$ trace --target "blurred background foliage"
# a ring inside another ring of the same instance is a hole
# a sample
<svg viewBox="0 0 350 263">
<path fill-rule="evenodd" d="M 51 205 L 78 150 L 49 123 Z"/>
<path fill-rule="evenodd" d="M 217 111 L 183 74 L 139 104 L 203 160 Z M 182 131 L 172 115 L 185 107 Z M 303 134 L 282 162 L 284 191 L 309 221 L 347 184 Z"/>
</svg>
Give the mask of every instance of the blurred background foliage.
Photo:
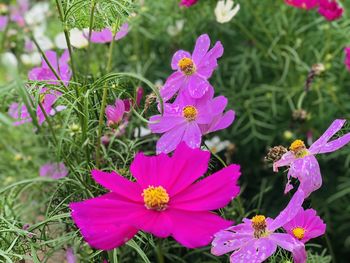
<svg viewBox="0 0 350 263">
<path fill-rule="evenodd" d="M 228 97 L 229 107 L 236 111 L 236 120 L 231 127 L 219 133 L 220 139 L 227 139 L 235 145 L 230 154 L 231 162 L 241 164 L 243 174 L 240 181 L 242 187 L 240 204 L 235 199 L 230 206 L 222 211 L 226 216 L 239 222 L 243 217 L 249 217 L 258 212 L 274 218 L 288 201 L 290 197 L 282 195 L 286 178 L 285 173 L 273 174 L 271 165 L 264 160 L 268 149 L 276 145 L 288 146 L 294 139 L 317 139 L 335 118 L 350 118 L 350 73 L 345 69 L 343 48 L 349 44 L 350 24 L 347 14 L 339 21 L 330 23 L 315 13 L 289 7 L 280 0 L 240 0 L 241 10 L 233 20 L 225 25 L 217 23 L 214 16 L 215 0 L 200 0 L 198 4 L 188 9 L 178 7 L 178 0 L 164 1 L 145 0 L 136 2 L 129 19 L 131 29 L 127 37 L 116 43 L 111 72 L 134 72 L 156 83 L 164 82 L 171 72 L 170 63 L 173 53 L 179 49 L 192 51 L 195 40 L 200 34 L 209 33 L 213 43 L 220 40 L 226 50 L 211 80 L 217 94 Z M 69 110 L 55 118 L 55 124 L 60 133 L 60 148 L 55 147 L 43 131 L 34 136 L 34 127 L 30 124 L 12 128 L 6 114 L 11 102 L 18 100 L 18 90 L 6 83 L 11 80 L 3 67 L 0 71 L 0 187 L 0 228 L 13 229 L 0 236 L 1 256 L 29 255 L 47 260 L 64 248 L 71 246 L 77 251 L 82 262 L 101 262 L 103 258 L 119 258 L 119 262 L 145 262 L 145 256 L 154 263 L 153 250 L 158 241 L 143 233 L 123 248 L 109 254 L 91 250 L 82 240 L 68 215 L 67 203 L 104 192 L 90 178 L 82 146 L 86 144 L 92 148 L 94 144 L 92 140 L 81 141 L 78 137 L 80 131 L 72 130 L 72 125 L 78 123 Z M 347 262 L 350 254 L 350 146 L 338 152 L 317 157 L 320 163 L 324 184 L 304 205 L 315 208 L 327 224 L 327 236 L 312 241 L 307 247 L 310 253 L 309 262 L 331 262 Z M 155 149 L 155 135 L 142 140 L 131 139 L 135 128 L 146 124 L 134 116 L 124 138 L 117 139 L 108 147 L 104 148 L 105 166 L 113 167 L 128 176 L 127 166 L 137 150 L 153 153 Z M 87 85 L 105 74 L 107 45 L 94 45 L 90 55 L 91 65 L 88 69 L 84 63 L 88 54 L 86 50 L 81 49 L 74 52 L 79 76 L 89 75 L 82 82 Z M 168 262 L 227 262 L 227 257 L 216 258 L 210 254 L 208 248 L 189 251 L 168 240 L 162 244 Z M 38 177 L 39 166 L 48 161 L 56 161 L 64 155 L 70 159 L 74 154 L 74 174 L 57 182 L 51 181 Z M 118 89 L 111 88 L 109 103 L 118 95 L 126 96 L 140 82 L 136 81 L 117 82 Z M 312 67 L 315 63 L 322 63 L 326 70 L 312 82 L 309 91 L 305 92 L 305 84 Z M 11 37 L 8 48 L 19 57 L 23 45 L 23 35 L 17 34 Z M 52 38 L 61 30 L 57 15 L 53 8 L 47 34 Z M 94 92 L 85 95 L 93 97 L 90 101 L 92 120 L 99 109 L 99 95 Z M 279 252 L 269 262 L 286 262 L 290 255 Z M 19 69 L 22 79 L 26 79 L 28 68 L 20 63 Z M 211 171 L 219 169 L 221 164 L 212 157 Z M 22 227 L 30 223 L 29 231 L 36 233 L 31 237 Z M 176 23 L 181 20 L 184 28 L 176 29 Z M 343 1 L 344 8 L 350 10 L 350 3 Z M 152 115 L 156 109 L 150 109 L 144 117 Z M 84 186 L 90 184 L 89 191 L 83 192 Z M 92 131 L 87 137 L 92 138 L 97 135 Z M 220 156 L 225 159 L 225 153 L 221 151 Z M 346 125 L 345 130 L 350 131 L 350 125 Z M 120 92 L 120 87 L 125 88 L 126 92 Z M 91 121 L 89 127 L 97 124 Z M 148 94 L 152 91 L 145 87 Z"/>
</svg>

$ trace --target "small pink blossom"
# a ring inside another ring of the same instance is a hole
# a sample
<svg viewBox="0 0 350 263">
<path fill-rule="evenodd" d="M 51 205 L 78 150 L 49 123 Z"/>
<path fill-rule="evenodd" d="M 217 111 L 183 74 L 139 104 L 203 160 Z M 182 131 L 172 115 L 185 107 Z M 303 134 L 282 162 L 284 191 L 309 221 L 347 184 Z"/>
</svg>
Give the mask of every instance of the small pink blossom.
<svg viewBox="0 0 350 263">
<path fill-rule="evenodd" d="M 343 14 L 343 9 L 337 1 L 338 0 L 319 0 L 319 8 L 318 12 L 329 21 L 333 21 L 339 19 Z"/>
<path fill-rule="evenodd" d="M 43 177 L 48 177 L 54 179 L 60 179 L 68 175 L 68 171 L 64 163 L 60 162 L 61 163 L 47 163 L 42 166 L 41 166 L 39 174 Z"/>
<path fill-rule="evenodd" d="M 66 257 L 67 263 L 74 263 L 78 262 L 76 260 L 76 256 L 75 256 L 73 248 L 69 247 L 68 249 L 67 247 L 66 253 Z"/>
<path fill-rule="evenodd" d="M 285 3 L 291 6 L 298 8 L 300 8 L 308 10 L 312 9 L 318 6 L 318 4 L 319 0 L 285 0 Z"/>
<path fill-rule="evenodd" d="M 0 32 L 2 32 L 6 27 L 8 23 L 8 16 L 0 16 Z"/>
<path fill-rule="evenodd" d="M 315 209 L 306 209 L 308 210 L 301 209 L 298 213 L 293 219 L 283 226 L 283 227 L 290 235 L 304 243 L 308 242 L 310 239 L 318 237 L 324 234 L 326 230 L 326 226 L 320 217 L 316 213 Z"/>
<path fill-rule="evenodd" d="M 344 49 L 345 53 L 345 60 L 344 62 L 348 70 L 350 71 L 350 47 L 347 47 Z"/>
<path fill-rule="evenodd" d="M 198 1 L 199 0 L 181 0 L 180 5 L 180 6 L 184 6 L 189 7 L 196 4 Z"/>
<path fill-rule="evenodd" d="M 115 40 L 119 40 L 125 37 L 128 33 L 129 29 L 129 25 L 126 23 L 124 23 L 120 28 L 120 30 L 113 36 L 111 29 L 107 28 L 106 28 L 101 31 L 93 31 L 91 37 L 91 42 L 96 43 L 107 43 L 112 42 L 113 38 Z"/>
<path fill-rule="evenodd" d="M 113 105 L 108 105 L 105 110 L 105 112 L 107 119 L 107 125 L 109 126 L 113 126 L 117 125 L 122 121 L 125 111 L 125 103 L 124 101 L 120 99 L 116 99 L 115 104 Z"/>
</svg>

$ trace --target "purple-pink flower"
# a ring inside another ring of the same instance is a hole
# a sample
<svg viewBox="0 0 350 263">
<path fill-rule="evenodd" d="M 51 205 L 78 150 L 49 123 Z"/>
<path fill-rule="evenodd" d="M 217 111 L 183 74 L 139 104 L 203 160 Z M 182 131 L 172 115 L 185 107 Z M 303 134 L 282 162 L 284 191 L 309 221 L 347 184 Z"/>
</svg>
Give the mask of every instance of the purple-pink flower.
<svg viewBox="0 0 350 263">
<path fill-rule="evenodd" d="M 184 6 L 189 7 L 197 3 L 199 1 L 197 0 L 181 0 L 180 5 L 180 6 Z"/>
<path fill-rule="evenodd" d="M 76 256 L 75 256 L 73 248 L 69 247 L 68 249 L 67 247 L 66 253 L 66 257 L 67 263 L 74 263 L 78 262 L 76 260 Z"/>
<path fill-rule="evenodd" d="M 108 105 L 105 110 L 105 112 L 107 119 L 107 125 L 109 126 L 113 126 L 117 125 L 122 121 L 125 111 L 125 105 L 124 101 L 120 99 L 116 99 L 115 104 L 113 105 Z"/>
<path fill-rule="evenodd" d="M 293 219 L 283 226 L 287 233 L 304 243 L 308 242 L 309 240 L 320 236 L 324 234 L 326 230 L 326 226 L 320 217 L 319 217 L 314 209 L 310 209 L 304 210 L 305 209 L 300 209 L 297 215 Z"/>
<path fill-rule="evenodd" d="M 216 60 L 221 57 L 223 53 L 223 45 L 218 41 L 213 48 L 209 51 L 210 43 L 210 39 L 207 34 L 203 34 L 198 38 L 192 55 L 189 52 L 182 50 L 177 51 L 173 56 L 171 64 L 172 69 L 176 71 L 170 75 L 166 82 L 160 91 L 162 98 L 166 101 L 173 97 L 177 91 L 189 93 L 190 96 L 194 98 L 200 98 L 207 92 L 214 89 L 207 80 L 212 74 L 218 65 Z"/>
<path fill-rule="evenodd" d="M 329 21 L 333 21 L 339 19 L 342 15 L 344 10 L 336 0 L 319 0 L 319 8 L 318 12 Z"/>
<path fill-rule="evenodd" d="M 6 28 L 8 21 L 8 16 L 0 16 L 0 32 L 4 30 Z"/>
<path fill-rule="evenodd" d="M 348 70 L 350 71 L 350 47 L 347 47 L 344 49 L 345 53 L 345 60 L 344 62 Z"/>
<path fill-rule="evenodd" d="M 65 50 L 61 57 L 58 57 L 57 53 L 53 51 L 46 51 L 45 54 L 48 60 L 53 68 L 66 86 L 71 78 L 71 72 L 68 63 L 69 59 L 69 55 L 68 50 Z M 36 67 L 31 70 L 28 75 L 29 80 L 48 81 L 49 84 L 56 84 L 56 85 L 60 84 L 57 78 L 43 58 L 41 67 Z"/>
<path fill-rule="evenodd" d="M 230 263 L 243 262 L 248 262 L 261 263 L 274 254 L 278 246 L 292 253 L 295 263 L 305 263 L 307 257 L 304 244 L 287 233 L 280 233 L 276 231 L 295 217 L 299 210 L 302 209 L 302 204 L 304 200 L 304 193 L 301 191 L 297 191 L 286 208 L 274 219 L 270 218 L 266 218 L 262 215 L 256 215 L 251 219 L 243 218 L 243 223 L 230 227 L 215 234 L 215 237 L 212 243 L 212 254 L 219 256 L 229 252 L 233 252 L 230 258 Z"/>
<path fill-rule="evenodd" d="M 298 8 L 306 9 L 307 10 L 312 9 L 318 6 L 319 2 L 319 0 L 285 0 L 285 3 L 291 6 Z"/>
<path fill-rule="evenodd" d="M 107 28 L 106 28 L 101 31 L 93 31 L 91 37 L 91 42 L 96 43 L 107 43 L 112 42 L 113 38 L 115 40 L 119 40 L 123 38 L 127 35 L 129 30 L 129 26 L 128 23 L 124 23 L 120 28 L 118 32 L 117 32 L 114 37 L 111 29 Z"/>
<path fill-rule="evenodd" d="M 59 162 L 61 163 L 47 163 L 41 166 L 39 173 L 41 177 L 48 177 L 54 179 L 60 179 L 68 175 L 68 171 L 66 167 L 63 162 Z"/>
<path fill-rule="evenodd" d="M 183 141 L 191 148 L 200 148 L 202 135 L 221 129 L 227 128 L 234 121 L 234 112 L 231 110 L 223 114 L 224 111 L 227 104 L 227 99 L 223 96 L 213 98 L 213 93 L 211 92 L 199 99 L 195 99 L 185 94 L 179 95 L 173 104 L 167 103 L 164 104 L 164 111 L 163 115 L 151 116 L 149 126 L 153 133 L 163 133 L 157 143 L 157 153 L 168 153 L 174 150 L 179 143 Z"/>
<path fill-rule="evenodd" d="M 240 173 L 240 165 L 231 165 L 203 179 L 199 180 L 207 172 L 210 153 L 199 149 L 192 149 L 184 144 L 180 144 L 172 156 L 162 154 L 155 156 L 146 156 L 142 153 L 138 153 L 131 165 L 130 170 L 136 181 L 130 181 L 115 172 L 110 173 L 97 170 L 92 170 L 92 175 L 95 181 L 111 191 L 101 196 L 83 201 L 70 204 L 73 219 L 79 228 L 84 238 L 92 247 L 104 250 L 109 250 L 122 245 L 130 239 L 140 230 L 150 233 L 160 238 L 172 237 L 183 246 L 190 248 L 194 248 L 208 245 L 212 240 L 214 233 L 231 225 L 231 221 L 225 220 L 211 211 L 224 207 L 238 195 L 240 189 L 237 183 Z"/>
<path fill-rule="evenodd" d="M 336 119 L 321 137 L 311 145 L 309 149 L 307 149 L 303 141 L 299 140 L 294 141 L 291 145 L 288 152 L 283 155 L 280 160 L 274 163 L 273 167 L 275 172 L 277 172 L 279 167 L 285 166 L 289 166 L 288 176 L 288 181 L 285 189 L 285 193 L 289 192 L 293 187 L 290 183 L 290 179 L 291 177 L 299 179 L 300 184 L 299 189 L 303 190 L 306 198 L 314 191 L 320 188 L 322 184 L 322 179 L 319 165 L 314 155 L 333 152 L 341 148 L 350 142 L 350 132 L 336 139 L 329 141 L 342 127 L 345 124 L 346 120 Z"/>
</svg>

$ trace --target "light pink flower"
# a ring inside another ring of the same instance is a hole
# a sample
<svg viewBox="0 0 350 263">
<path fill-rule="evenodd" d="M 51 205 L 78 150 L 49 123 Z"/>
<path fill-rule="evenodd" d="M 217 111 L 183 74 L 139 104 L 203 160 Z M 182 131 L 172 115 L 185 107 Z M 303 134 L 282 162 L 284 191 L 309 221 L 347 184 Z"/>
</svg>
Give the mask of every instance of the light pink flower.
<svg viewBox="0 0 350 263">
<path fill-rule="evenodd" d="M 326 226 L 320 217 L 316 213 L 315 209 L 306 209 L 308 210 L 301 209 L 298 213 L 293 219 L 283 226 L 283 227 L 290 235 L 304 243 L 308 242 L 310 239 L 318 237 L 324 234 L 326 229 Z"/>
<path fill-rule="evenodd" d="M 344 10 L 336 0 L 319 0 L 319 8 L 318 12 L 329 21 L 333 21 L 339 19 L 342 15 Z"/>
<path fill-rule="evenodd" d="M 120 99 L 116 99 L 115 104 L 113 105 L 108 105 L 105 110 L 105 112 L 107 119 L 107 125 L 109 126 L 113 126 L 117 125 L 122 121 L 125 111 L 125 105 L 124 101 Z"/>
<path fill-rule="evenodd" d="M 197 0 L 181 0 L 180 5 L 180 6 L 184 6 L 189 7 L 197 3 L 199 1 Z"/>
<path fill-rule="evenodd" d="M 64 163 L 60 162 L 61 163 L 47 163 L 41 166 L 39 174 L 43 177 L 48 177 L 54 179 L 60 179 L 68 175 L 68 171 Z"/>
<path fill-rule="evenodd" d="M 304 244 L 287 233 L 280 233 L 275 231 L 295 217 L 299 210 L 302 209 L 302 204 L 304 200 L 304 195 L 302 191 L 297 191 L 286 208 L 274 219 L 270 218 L 266 218 L 262 215 L 255 216 L 251 219 L 243 218 L 243 223 L 230 227 L 215 234 L 215 237 L 212 243 L 212 254 L 219 256 L 229 252 L 233 252 L 229 259 L 231 263 L 243 262 L 246 263 L 261 263 L 274 254 L 278 246 L 292 253 L 295 263 L 302 263 L 306 262 L 307 255 L 305 249 Z"/>
<path fill-rule="evenodd" d="M 171 74 L 160 91 L 160 93 L 164 101 L 167 101 L 175 95 L 178 91 L 187 93 L 194 98 L 201 98 L 206 92 L 214 90 L 213 88 L 207 80 L 212 74 L 218 65 L 216 60 L 221 57 L 223 53 L 223 45 L 218 41 L 213 48 L 209 51 L 210 43 L 210 39 L 207 34 L 203 34 L 198 38 L 192 55 L 189 52 L 182 50 L 177 51 L 173 56 L 171 66 L 175 72 Z"/>
<path fill-rule="evenodd" d="M 319 0 L 285 0 L 285 3 L 291 6 L 298 8 L 300 8 L 308 10 L 312 9 L 318 6 L 318 4 Z"/>
<path fill-rule="evenodd" d="M 76 262 L 76 257 L 74 253 L 74 251 L 70 246 L 68 249 L 67 247 L 66 253 L 66 257 L 67 263 L 76 263 L 77 261 Z"/>
<path fill-rule="evenodd" d="M 346 120 L 336 119 L 320 138 L 311 145 L 309 149 L 307 149 L 303 141 L 297 140 L 292 143 L 289 151 L 282 156 L 280 160 L 276 161 L 273 165 L 274 171 L 277 172 L 279 167 L 285 166 L 289 166 L 288 176 L 288 181 L 285 189 L 285 193 L 289 192 L 293 187 L 290 183 L 290 179 L 291 177 L 299 179 L 300 184 L 299 189 L 303 190 L 306 198 L 314 191 L 320 188 L 322 184 L 322 179 L 319 165 L 314 155 L 333 152 L 341 148 L 350 142 L 350 132 L 336 139 L 329 141 L 342 127 L 345 124 Z"/>
<path fill-rule="evenodd" d="M 344 49 L 345 53 L 345 60 L 344 62 L 349 72 L 350 70 L 350 47 L 347 47 Z"/>
<path fill-rule="evenodd" d="M 79 228 L 84 238 L 92 247 L 104 250 L 109 250 L 122 245 L 130 239 L 140 230 L 150 233 L 160 238 L 166 238 L 171 236 L 182 245 L 188 248 L 193 248 L 205 246 L 211 242 L 214 233 L 233 224 L 210 211 L 225 207 L 240 191 L 237 181 L 240 175 L 240 167 L 236 165 L 231 165 L 203 179 L 199 180 L 207 172 L 210 153 L 199 149 L 192 149 L 184 144 L 180 144 L 174 153 L 172 157 L 162 154 L 155 156 L 146 156 L 142 153 L 138 153 L 131 165 L 130 170 L 137 182 L 130 181 L 115 172 L 109 173 L 96 170 L 91 171 L 95 181 L 111 191 L 99 197 L 70 204 L 73 219 Z"/>
<path fill-rule="evenodd" d="M 8 21 L 8 16 L 0 16 L 0 32 L 4 30 L 6 28 Z"/>
<path fill-rule="evenodd" d="M 107 28 L 106 28 L 101 31 L 93 31 L 91 37 L 91 42 L 96 43 L 108 43 L 112 41 L 113 39 L 115 40 L 119 40 L 125 37 L 128 33 L 129 29 L 129 25 L 126 23 L 124 23 L 120 28 L 120 29 L 116 34 L 114 37 L 111 29 Z"/>
</svg>

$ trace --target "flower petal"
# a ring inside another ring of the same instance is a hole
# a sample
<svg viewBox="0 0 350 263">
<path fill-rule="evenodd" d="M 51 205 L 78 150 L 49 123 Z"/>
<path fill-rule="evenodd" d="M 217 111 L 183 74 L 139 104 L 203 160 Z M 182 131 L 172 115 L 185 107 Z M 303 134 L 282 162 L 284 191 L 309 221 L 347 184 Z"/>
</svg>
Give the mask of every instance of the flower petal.
<svg viewBox="0 0 350 263">
<path fill-rule="evenodd" d="M 199 36 L 196 42 L 194 50 L 192 56 L 193 54 L 193 59 L 195 63 L 195 64 L 199 66 L 203 58 L 207 53 L 209 49 L 210 45 L 210 39 L 208 35 L 206 34 L 202 34 L 204 35 Z"/>
<path fill-rule="evenodd" d="M 155 115 L 150 118 L 149 128 L 151 129 L 153 133 L 162 133 L 167 132 L 172 129 L 176 126 L 185 122 L 185 119 L 181 116 L 176 116 L 162 115 L 164 116 L 159 115 Z"/>
<path fill-rule="evenodd" d="M 189 79 L 188 89 L 190 96 L 197 99 L 202 97 L 211 87 L 210 83 L 205 79 L 201 77 L 197 74 L 193 74 Z"/>
<path fill-rule="evenodd" d="M 319 154 L 322 153 L 326 153 L 333 152 L 343 147 L 350 142 L 350 133 L 347 134 L 339 138 L 327 143 L 318 149 L 317 153 Z"/>
<path fill-rule="evenodd" d="M 183 137 L 183 141 L 186 142 L 187 145 L 192 148 L 199 148 L 201 144 L 201 139 L 202 135 L 197 123 L 195 122 L 190 122 L 185 126 L 187 126 Z"/>
<path fill-rule="evenodd" d="M 222 230 L 215 234 L 215 237 L 212 243 L 211 253 L 217 256 L 220 256 L 227 253 L 238 249 L 245 246 L 248 242 L 253 242 L 254 239 L 252 234 L 241 233 L 237 233 L 229 231 L 229 229 L 225 229 L 227 230 Z"/>
<path fill-rule="evenodd" d="M 290 165 L 292 162 L 296 160 L 296 158 L 294 154 L 290 151 L 288 151 L 288 152 L 283 155 L 282 155 L 281 159 L 273 163 L 273 170 L 274 172 L 278 172 L 278 168 L 281 167 Z"/>
<path fill-rule="evenodd" d="M 175 72 L 171 74 L 166 81 L 166 82 L 160 91 L 160 94 L 164 101 L 166 101 L 173 97 L 176 92 L 186 83 L 186 76 L 185 76 L 180 72 Z"/>
<path fill-rule="evenodd" d="M 162 153 L 168 153 L 173 151 L 176 147 L 182 140 L 185 132 L 186 127 L 187 126 L 182 124 L 175 127 L 167 132 L 163 134 L 157 142 L 156 149 L 157 147 L 157 154 Z"/>
</svg>

